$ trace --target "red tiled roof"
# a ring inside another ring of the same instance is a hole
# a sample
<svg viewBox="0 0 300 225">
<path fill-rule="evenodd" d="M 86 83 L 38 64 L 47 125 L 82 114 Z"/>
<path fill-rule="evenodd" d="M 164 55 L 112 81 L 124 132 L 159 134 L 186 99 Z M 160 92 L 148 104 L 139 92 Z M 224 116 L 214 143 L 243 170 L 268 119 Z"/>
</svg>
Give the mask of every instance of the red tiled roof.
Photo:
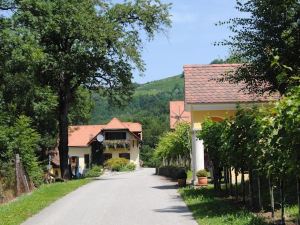
<svg viewBox="0 0 300 225">
<path fill-rule="evenodd" d="M 232 72 L 238 68 L 241 64 L 211 64 L 209 65 L 184 65 L 185 89 L 185 101 L 187 104 L 208 103 L 234 103 L 261 102 L 265 102 L 278 99 L 278 96 L 259 96 L 251 94 L 247 94 L 240 90 L 244 87 L 243 84 L 233 84 L 226 81 L 224 82 L 219 82 L 213 79 L 219 78 L 229 72 Z"/>
<path fill-rule="evenodd" d="M 86 147 L 93 138 L 103 130 L 121 130 L 125 129 L 130 131 L 131 132 L 142 132 L 142 125 L 138 123 L 125 122 L 121 122 L 118 118 L 114 118 L 106 125 L 90 125 L 70 126 L 69 129 L 69 142 L 68 146 L 77 147 Z"/>
<path fill-rule="evenodd" d="M 103 126 L 103 129 L 108 130 L 124 129 L 128 129 L 128 128 L 124 126 L 124 125 L 119 119 L 115 118 L 113 118 L 107 125 L 106 124 L 104 128 Z"/>
<path fill-rule="evenodd" d="M 69 129 L 69 142 L 68 146 L 72 146 L 83 147 L 87 146 L 90 140 L 96 136 L 102 129 L 105 125 L 83 125 L 79 126 L 70 126 Z"/>
<path fill-rule="evenodd" d="M 184 121 L 190 123 L 191 121 L 191 113 L 186 111 L 185 112 L 184 105 L 184 101 L 170 101 L 170 127 L 171 129 L 175 129 L 175 127 L 178 122 L 182 122 Z"/>
<path fill-rule="evenodd" d="M 128 122 L 122 122 L 124 126 L 128 128 L 131 132 L 141 132 L 142 130 L 142 125 L 140 123 Z"/>
</svg>

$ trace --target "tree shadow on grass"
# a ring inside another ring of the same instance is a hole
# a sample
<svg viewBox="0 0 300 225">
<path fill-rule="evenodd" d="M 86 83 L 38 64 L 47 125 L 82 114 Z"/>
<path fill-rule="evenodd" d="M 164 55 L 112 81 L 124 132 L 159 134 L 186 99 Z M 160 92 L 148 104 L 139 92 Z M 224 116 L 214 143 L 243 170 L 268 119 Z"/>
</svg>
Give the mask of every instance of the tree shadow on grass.
<svg viewBox="0 0 300 225">
<path fill-rule="evenodd" d="M 189 208 L 193 213 L 194 217 L 199 221 L 203 220 L 207 219 L 216 224 L 230 224 L 253 225 L 265 225 L 268 224 L 262 220 L 264 219 L 257 217 L 246 209 L 242 207 L 242 205 L 236 202 L 231 199 L 227 199 L 222 196 L 215 197 L 216 195 L 213 189 L 190 189 L 188 188 L 181 190 L 182 197 L 183 197 L 187 203 Z"/>
</svg>

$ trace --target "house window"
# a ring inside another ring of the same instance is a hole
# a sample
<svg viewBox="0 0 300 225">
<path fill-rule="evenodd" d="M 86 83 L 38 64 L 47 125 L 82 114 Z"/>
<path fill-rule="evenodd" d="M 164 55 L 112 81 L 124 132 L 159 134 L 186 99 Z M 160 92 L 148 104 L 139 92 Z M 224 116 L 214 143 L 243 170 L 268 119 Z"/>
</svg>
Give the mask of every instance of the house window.
<svg viewBox="0 0 300 225">
<path fill-rule="evenodd" d="M 85 168 L 89 168 L 90 163 L 90 159 L 89 154 L 85 154 L 84 156 L 84 160 Z"/>
<path fill-rule="evenodd" d="M 104 161 L 106 161 L 112 158 L 112 154 L 110 153 L 105 153 L 103 154 L 104 158 Z"/>
<path fill-rule="evenodd" d="M 119 153 L 119 158 L 124 158 L 130 160 L 130 154 L 128 153 Z"/>
<path fill-rule="evenodd" d="M 106 132 L 105 135 L 105 140 L 126 140 L 126 132 Z"/>
</svg>

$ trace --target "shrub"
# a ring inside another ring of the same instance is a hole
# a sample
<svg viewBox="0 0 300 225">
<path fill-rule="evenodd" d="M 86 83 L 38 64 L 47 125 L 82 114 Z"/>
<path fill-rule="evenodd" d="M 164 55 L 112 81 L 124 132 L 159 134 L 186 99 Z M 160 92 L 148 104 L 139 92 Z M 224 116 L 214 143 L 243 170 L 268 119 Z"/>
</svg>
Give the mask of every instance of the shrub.
<svg viewBox="0 0 300 225">
<path fill-rule="evenodd" d="M 129 160 L 128 159 L 120 158 L 114 158 L 107 160 L 104 165 L 106 166 L 105 167 L 113 171 L 120 171 L 129 164 Z"/>
<path fill-rule="evenodd" d="M 136 165 L 135 164 L 130 162 L 128 159 L 120 158 L 114 158 L 106 161 L 104 165 L 105 165 L 105 167 L 113 171 L 134 171 L 136 167 Z"/>
<path fill-rule="evenodd" d="M 104 169 L 100 166 L 99 166 L 93 165 L 95 166 L 91 166 L 93 167 L 87 171 L 84 175 L 84 177 L 98 177 L 102 174 L 103 170 Z"/>
<path fill-rule="evenodd" d="M 198 177 L 207 177 L 208 176 L 208 172 L 205 170 L 199 170 L 196 175 Z"/>
<path fill-rule="evenodd" d="M 130 162 L 131 163 L 128 163 L 125 167 L 121 168 L 120 172 L 121 171 L 134 171 L 136 169 L 136 165 L 135 164 Z"/>
</svg>

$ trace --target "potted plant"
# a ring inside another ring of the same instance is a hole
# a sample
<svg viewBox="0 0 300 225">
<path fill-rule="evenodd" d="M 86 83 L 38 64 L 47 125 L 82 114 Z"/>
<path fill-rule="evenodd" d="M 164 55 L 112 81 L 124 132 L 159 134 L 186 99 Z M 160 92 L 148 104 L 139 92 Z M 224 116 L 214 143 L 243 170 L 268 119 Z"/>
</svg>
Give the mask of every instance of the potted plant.
<svg viewBox="0 0 300 225">
<path fill-rule="evenodd" d="M 185 170 L 184 169 L 180 169 L 177 174 L 178 186 L 181 187 L 185 187 L 186 185 L 187 174 Z"/>
<path fill-rule="evenodd" d="M 206 170 L 199 170 L 196 174 L 196 175 L 198 178 L 198 185 L 201 186 L 206 186 L 208 183 L 207 179 L 208 173 Z"/>
</svg>

